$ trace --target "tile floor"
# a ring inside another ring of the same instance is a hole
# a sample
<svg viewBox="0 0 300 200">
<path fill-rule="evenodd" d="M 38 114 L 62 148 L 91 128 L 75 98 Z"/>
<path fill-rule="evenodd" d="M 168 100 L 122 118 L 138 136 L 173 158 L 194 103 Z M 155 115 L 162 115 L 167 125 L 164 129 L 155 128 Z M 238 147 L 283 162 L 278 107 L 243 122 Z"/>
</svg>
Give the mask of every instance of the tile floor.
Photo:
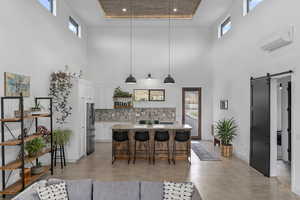
<svg viewBox="0 0 300 200">
<path fill-rule="evenodd" d="M 230 159 L 226 159 L 222 158 L 222 161 L 200 161 L 196 155 L 192 153 L 192 165 L 190 166 L 184 161 L 179 161 L 174 165 L 170 165 L 165 161 L 157 161 L 155 165 L 149 165 L 146 160 L 137 161 L 135 165 L 132 164 L 128 165 L 126 161 L 116 161 L 114 165 L 111 165 L 111 143 L 97 143 L 96 148 L 96 152 L 89 156 L 80 160 L 77 164 L 70 164 L 62 171 L 58 166 L 55 170 L 55 177 L 69 179 L 74 179 L 91 178 L 103 181 L 123 181 L 132 180 L 161 181 L 165 180 L 172 181 L 193 181 L 199 190 L 204 200 L 300 200 L 299 197 L 291 193 L 288 179 L 284 176 L 286 178 L 266 178 L 250 167 L 244 162 L 234 157 Z M 203 142 L 206 147 L 211 150 L 219 151 L 218 147 L 214 148 L 211 142 Z"/>
</svg>

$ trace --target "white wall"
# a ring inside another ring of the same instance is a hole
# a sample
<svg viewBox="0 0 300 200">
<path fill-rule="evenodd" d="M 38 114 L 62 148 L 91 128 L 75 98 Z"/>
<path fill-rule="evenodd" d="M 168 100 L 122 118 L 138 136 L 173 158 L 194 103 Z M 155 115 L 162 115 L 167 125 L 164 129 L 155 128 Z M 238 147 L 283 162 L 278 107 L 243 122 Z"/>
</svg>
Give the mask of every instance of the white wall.
<svg viewBox="0 0 300 200">
<path fill-rule="evenodd" d="M 80 22 L 80 21 L 69 7 L 63 0 L 57 0 L 57 16 L 54 16 L 39 4 L 37 0 L 2 0 L 0 10 L 0 76 L 0 82 L 3 83 L 4 72 L 9 72 L 27 75 L 31 77 L 31 97 L 25 99 L 25 104 L 27 108 L 33 105 L 33 98 L 36 96 L 48 96 L 49 81 L 50 73 L 59 69 L 64 69 L 64 65 L 69 65 L 71 71 L 85 70 L 86 62 L 86 55 L 87 33 L 85 25 L 81 23 L 82 27 L 82 38 L 80 39 L 68 30 L 68 17 L 71 15 Z M 6 161 L 8 162 L 15 159 L 18 149 L 9 147 L 11 148 L 7 148 Z M 4 96 L 4 86 L 1 84 L 0 91 L 0 96 Z M 19 175 L 16 172 L 10 182 Z M 16 107 L 10 107 L 9 111 L 16 110 Z M 9 137 L 8 132 L 5 136 Z"/>
<path fill-rule="evenodd" d="M 89 71 L 88 78 L 99 86 L 96 92 L 97 98 L 96 108 L 112 108 L 112 95 L 115 87 L 120 86 L 124 89 L 131 91 L 135 88 L 166 88 L 166 102 L 162 103 L 143 103 L 135 106 L 142 107 L 176 107 L 177 111 L 177 120 L 181 122 L 181 99 L 182 87 L 202 87 L 203 123 L 202 131 L 203 139 L 211 139 L 210 128 L 212 121 L 212 70 L 208 53 L 210 48 L 211 36 L 207 27 L 176 26 L 175 23 L 173 27 L 173 37 L 174 66 L 172 69 L 176 82 L 175 86 L 167 86 L 161 83 L 168 72 L 168 66 L 169 62 L 168 57 L 168 21 L 143 21 L 139 20 L 134 23 L 134 75 L 138 80 L 138 84 L 134 86 L 127 86 L 124 82 L 129 73 L 130 65 L 130 30 L 128 21 L 123 21 L 123 25 L 94 27 L 89 29 L 88 46 L 88 63 Z M 148 73 L 151 73 L 155 80 L 144 80 Z"/>
<path fill-rule="evenodd" d="M 300 84 L 300 77 L 298 70 L 300 62 L 298 53 L 300 50 L 300 45 L 298 28 L 300 27 L 299 14 L 298 9 L 300 5 L 300 1 L 265 0 L 246 16 L 242 15 L 243 1 L 239 0 L 234 0 L 232 7 L 228 12 L 232 17 L 233 28 L 222 39 L 217 39 L 217 28 L 218 24 L 215 24 L 214 29 L 215 40 L 212 58 L 214 66 L 214 121 L 224 117 L 235 117 L 239 126 L 239 134 L 234 142 L 235 152 L 239 157 L 248 162 L 249 161 L 250 129 L 250 77 L 264 75 L 268 72 L 273 73 L 285 71 L 291 69 L 295 71 L 292 78 L 294 99 L 292 104 L 293 108 L 293 137 L 292 150 L 293 154 L 292 163 L 292 189 L 300 195 L 300 170 L 296 171 L 300 166 L 300 160 L 296 153 L 300 151 L 300 126 L 296 121 L 300 116 L 299 110 L 300 108 L 299 100 L 300 96 L 299 90 Z M 295 40 L 293 44 L 289 46 L 272 53 L 266 53 L 261 50 L 260 46 L 262 39 L 275 32 L 280 31 L 291 24 L 295 26 Z M 220 99 L 229 99 L 229 111 L 219 111 L 218 106 Z M 225 14 L 219 21 L 224 20 Z"/>
</svg>

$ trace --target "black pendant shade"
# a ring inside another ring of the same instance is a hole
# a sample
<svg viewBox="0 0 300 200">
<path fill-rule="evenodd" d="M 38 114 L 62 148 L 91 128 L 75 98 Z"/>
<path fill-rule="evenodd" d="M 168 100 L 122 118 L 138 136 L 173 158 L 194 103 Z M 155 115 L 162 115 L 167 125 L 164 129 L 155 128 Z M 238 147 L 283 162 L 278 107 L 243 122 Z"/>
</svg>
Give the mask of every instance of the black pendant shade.
<svg viewBox="0 0 300 200">
<path fill-rule="evenodd" d="M 125 82 L 127 84 L 136 84 L 136 80 L 135 77 L 132 76 L 132 74 L 130 74 L 129 77 L 128 76 Z"/>
<path fill-rule="evenodd" d="M 164 83 L 167 84 L 174 84 L 175 82 L 174 78 L 170 76 L 172 75 L 169 74 L 164 80 Z"/>
</svg>

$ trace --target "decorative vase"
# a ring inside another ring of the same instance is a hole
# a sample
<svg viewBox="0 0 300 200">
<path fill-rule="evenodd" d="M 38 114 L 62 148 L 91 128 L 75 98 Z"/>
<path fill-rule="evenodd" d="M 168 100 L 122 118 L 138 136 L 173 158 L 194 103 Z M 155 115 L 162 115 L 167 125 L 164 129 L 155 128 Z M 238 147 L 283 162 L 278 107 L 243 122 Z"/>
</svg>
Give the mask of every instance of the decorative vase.
<svg viewBox="0 0 300 200">
<path fill-rule="evenodd" d="M 233 146 L 231 145 L 223 145 L 222 143 L 221 148 L 221 155 L 224 157 L 231 157 L 232 155 L 233 150 Z"/>
</svg>

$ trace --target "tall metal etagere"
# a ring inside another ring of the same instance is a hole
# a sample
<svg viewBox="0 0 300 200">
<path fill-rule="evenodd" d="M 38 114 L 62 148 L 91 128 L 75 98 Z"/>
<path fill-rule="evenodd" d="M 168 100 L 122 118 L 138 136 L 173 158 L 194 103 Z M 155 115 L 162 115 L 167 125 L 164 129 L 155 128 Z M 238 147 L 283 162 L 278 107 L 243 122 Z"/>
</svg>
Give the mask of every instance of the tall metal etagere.
<svg viewBox="0 0 300 200">
<path fill-rule="evenodd" d="M 49 113 L 42 114 L 36 115 L 31 115 L 25 116 L 24 109 L 24 97 L 22 95 L 15 97 L 1 97 L 1 144 L 0 142 L 2 161 L 0 169 L 2 172 L 2 191 L 0 191 L 4 198 L 6 195 L 14 195 L 20 192 L 25 189 L 25 187 L 33 183 L 39 179 L 44 175 L 50 170 L 52 176 L 53 174 L 53 120 L 52 97 L 36 97 L 34 101 L 36 106 L 40 100 L 48 100 L 49 106 Z M 50 143 L 50 148 L 45 150 L 34 157 L 30 157 L 25 155 L 25 143 L 39 137 L 43 137 L 43 133 L 38 133 L 39 120 L 41 118 L 49 118 L 50 122 Z M 38 162 L 38 158 L 50 152 L 51 158 L 51 162 L 50 166 L 44 166 L 43 172 L 38 175 L 31 175 L 29 179 L 25 181 L 25 164 L 34 162 L 34 161 Z M 10 100 L 18 100 L 19 110 L 19 117 L 11 118 L 5 118 L 5 103 Z M 20 146 L 20 153 L 18 158 L 14 161 L 7 163 L 5 158 L 6 154 L 5 149 L 8 146 Z M 31 126 L 35 120 L 35 133 L 27 136 L 25 136 L 25 129 L 24 131 L 25 124 L 24 120 L 31 119 L 32 121 Z M 8 182 L 10 179 L 13 171 L 21 168 L 21 179 L 7 187 Z M 12 123 L 20 123 L 20 135 L 16 137 L 8 125 Z M 14 138 L 10 140 L 6 140 L 5 134 L 8 133 Z M 6 171 L 9 171 L 8 176 L 6 176 Z"/>
</svg>

